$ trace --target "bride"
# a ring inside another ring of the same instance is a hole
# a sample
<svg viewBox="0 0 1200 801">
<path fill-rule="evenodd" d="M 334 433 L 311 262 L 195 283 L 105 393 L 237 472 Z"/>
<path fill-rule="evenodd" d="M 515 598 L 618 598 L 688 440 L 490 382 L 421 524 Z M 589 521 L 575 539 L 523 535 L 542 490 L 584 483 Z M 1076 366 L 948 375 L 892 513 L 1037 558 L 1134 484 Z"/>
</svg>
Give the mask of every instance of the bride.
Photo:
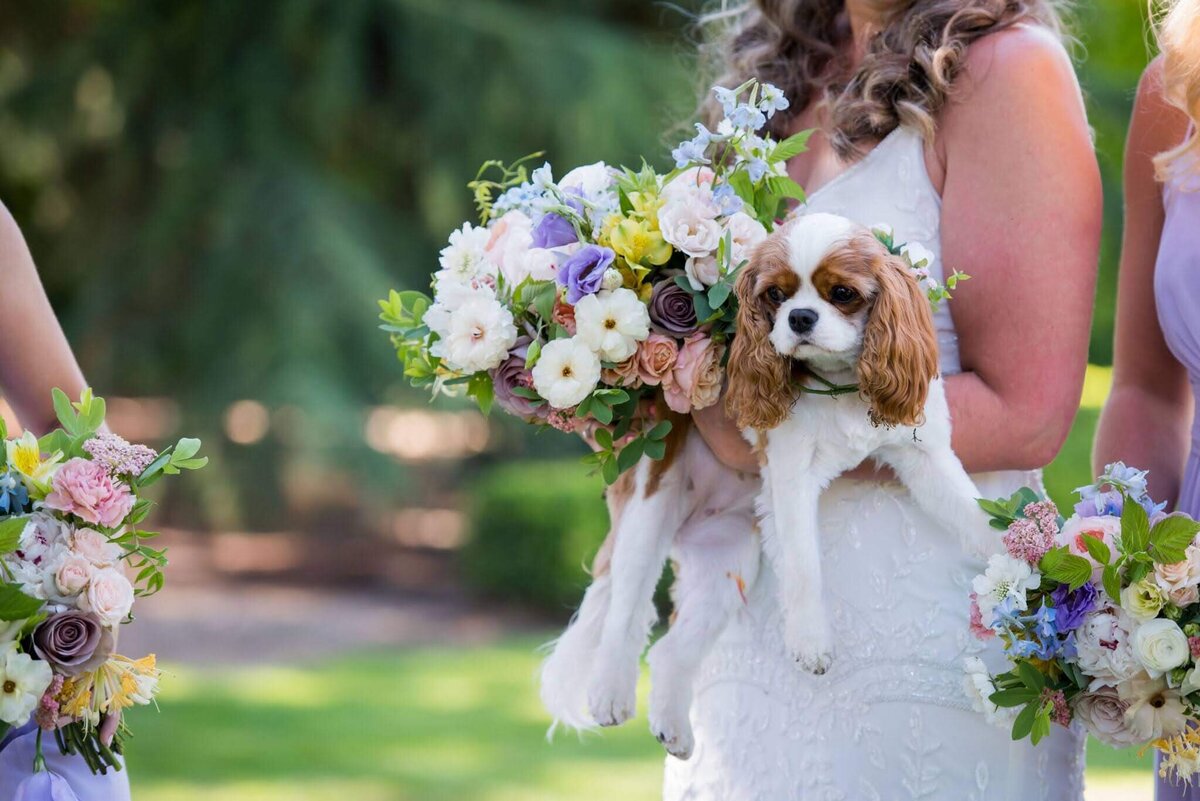
<svg viewBox="0 0 1200 801">
<path fill-rule="evenodd" d="M 956 451 L 987 497 L 1041 482 L 1039 469 L 1057 453 L 1076 411 L 1086 359 L 1101 219 L 1101 190 L 1081 97 L 1050 0 L 758 0 L 745 8 L 713 15 L 726 31 L 713 49 L 725 66 L 720 85 L 735 86 L 751 75 L 784 88 L 796 114 L 779 122 L 779 135 L 816 127 L 809 151 L 790 162 L 789 173 L 811 191 L 803 211 L 835 212 L 866 224 L 889 223 L 900 241 L 922 242 L 935 256 L 934 273 L 954 267 L 972 276 L 936 316 Z M 863 466 L 827 490 L 822 507 L 822 551 L 836 646 L 835 664 L 824 677 L 803 673 L 784 655 L 773 576 L 766 574 L 701 671 L 693 713 L 697 748 L 688 762 L 668 758 L 664 794 L 667 801 L 805 801 L 887 799 L 1082 799 L 1083 737 L 1061 728 L 1035 749 L 973 711 L 961 669 L 964 656 L 996 657 L 968 633 L 969 579 L 981 567 L 961 553 L 955 533 L 940 529 L 920 513 L 892 479 Z M 756 460 L 718 406 L 696 415 L 696 424 L 718 457 L 741 470 L 755 471 Z"/>
</svg>

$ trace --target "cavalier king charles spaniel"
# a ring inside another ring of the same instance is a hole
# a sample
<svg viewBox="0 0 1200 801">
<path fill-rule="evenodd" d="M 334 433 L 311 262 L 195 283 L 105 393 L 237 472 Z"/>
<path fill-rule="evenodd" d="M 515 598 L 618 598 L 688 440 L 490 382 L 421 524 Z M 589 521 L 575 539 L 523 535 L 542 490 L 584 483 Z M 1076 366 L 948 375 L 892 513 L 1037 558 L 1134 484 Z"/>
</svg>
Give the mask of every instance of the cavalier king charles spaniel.
<svg viewBox="0 0 1200 801">
<path fill-rule="evenodd" d="M 728 369 L 727 410 L 754 446 L 763 467 L 762 491 L 756 503 L 764 550 L 779 579 L 784 623 L 784 642 L 791 656 L 807 670 L 823 674 L 831 664 L 833 646 L 823 598 L 818 527 L 818 498 L 831 481 L 869 459 L 891 467 L 921 510 L 959 538 L 972 554 L 981 554 L 996 536 L 976 502 L 978 490 L 951 449 L 951 421 L 938 364 L 938 349 L 930 304 L 904 260 L 891 254 L 870 231 L 838 215 L 818 213 L 794 217 L 759 245 L 734 287 L 740 304 Z M 842 395 L 809 394 L 805 388 L 828 392 L 831 385 L 858 388 Z"/>
</svg>

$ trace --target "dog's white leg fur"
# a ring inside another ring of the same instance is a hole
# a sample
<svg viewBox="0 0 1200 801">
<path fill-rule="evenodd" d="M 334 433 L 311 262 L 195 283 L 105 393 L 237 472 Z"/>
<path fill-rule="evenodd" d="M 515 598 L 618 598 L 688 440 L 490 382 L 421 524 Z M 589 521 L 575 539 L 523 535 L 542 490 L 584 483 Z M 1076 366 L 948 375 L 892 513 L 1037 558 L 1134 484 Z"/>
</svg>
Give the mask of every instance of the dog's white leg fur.
<svg viewBox="0 0 1200 801">
<path fill-rule="evenodd" d="M 587 678 L 594 663 L 611 597 L 611 576 L 607 573 L 594 578 L 587 590 L 579 608 L 563 634 L 550 645 L 552 649 L 542 666 L 540 673 L 540 696 L 543 704 L 554 720 L 550 733 L 560 724 L 579 730 L 594 728 L 596 724 L 587 710 Z"/>
<path fill-rule="evenodd" d="M 644 458 L 638 465 L 634 492 L 619 521 L 610 570 L 611 587 L 609 605 L 589 682 L 588 708 L 593 720 L 601 726 L 619 725 L 634 715 L 636 708 L 636 689 L 641 653 L 654 620 L 653 593 L 672 541 L 686 513 L 683 486 L 684 460 L 678 460 L 666 469 L 655 492 L 645 497 L 652 463 Z"/>
<path fill-rule="evenodd" d="M 706 522 L 707 531 L 688 532 L 688 540 L 716 538 L 715 542 L 683 543 L 678 550 L 677 571 L 674 592 L 675 618 L 670 630 L 651 649 L 647 658 L 650 668 L 649 720 L 651 731 L 668 752 L 679 759 L 689 759 L 695 746 L 690 720 L 694 684 L 698 669 L 732 616 L 744 603 L 743 592 L 753 585 L 757 577 L 760 555 L 759 538 L 751 532 L 752 520 L 739 515 L 720 515 Z"/>
</svg>

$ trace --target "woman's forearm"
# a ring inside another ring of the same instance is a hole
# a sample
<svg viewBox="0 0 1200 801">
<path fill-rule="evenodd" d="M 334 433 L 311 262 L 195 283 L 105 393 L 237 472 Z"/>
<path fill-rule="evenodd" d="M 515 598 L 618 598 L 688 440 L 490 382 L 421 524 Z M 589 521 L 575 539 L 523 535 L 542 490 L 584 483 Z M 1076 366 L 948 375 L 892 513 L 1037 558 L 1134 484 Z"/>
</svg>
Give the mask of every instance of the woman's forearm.
<svg viewBox="0 0 1200 801">
<path fill-rule="evenodd" d="M 55 419 L 49 390 L 57 386 L 76 398 L 85 386 L 82 373 L 48 300 L 21 231 L 7 210 L 0 205 L 0 356 L 0 382 L 4 395 L 24 426 L 37 431 L 53 429 Z"/>
</svg>

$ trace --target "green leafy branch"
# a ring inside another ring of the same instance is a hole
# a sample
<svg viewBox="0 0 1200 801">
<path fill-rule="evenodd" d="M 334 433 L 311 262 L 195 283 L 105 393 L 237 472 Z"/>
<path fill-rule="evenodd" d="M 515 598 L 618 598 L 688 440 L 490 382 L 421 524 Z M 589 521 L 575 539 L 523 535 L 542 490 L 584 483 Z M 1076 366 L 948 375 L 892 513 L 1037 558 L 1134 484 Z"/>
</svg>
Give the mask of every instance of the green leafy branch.
<svg viewBox="0 0 1200 801">
<path fill-rule="evenodd" d="M 480 216 L 480 225 L 486 224 L 492 215 L 492 209 L 496 196 L 527 181 L 529 176 L 527 162 L 543 157 L 544 153 L 540 151 L 525 156 L 510 164 L 497 160 L 484 161 L 473 180 L 466 185 L 473 195 L 475 206 Z M 485 178 L 489 172 L 499 173 L 496 178 Z"/>
</svg>

